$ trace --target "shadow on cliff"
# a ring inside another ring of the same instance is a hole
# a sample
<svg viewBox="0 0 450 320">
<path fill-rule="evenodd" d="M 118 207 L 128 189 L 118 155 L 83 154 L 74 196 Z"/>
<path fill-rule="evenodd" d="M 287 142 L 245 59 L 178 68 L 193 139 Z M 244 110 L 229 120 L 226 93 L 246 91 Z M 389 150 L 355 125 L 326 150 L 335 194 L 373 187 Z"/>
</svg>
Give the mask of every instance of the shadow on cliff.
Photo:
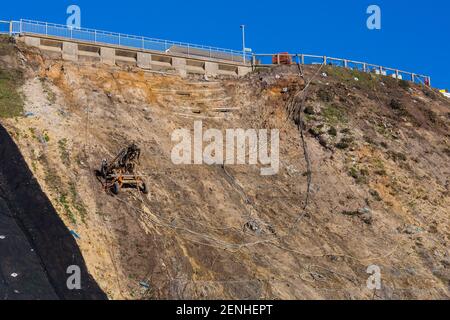
<svg viewBox="0 0 450 320">
<path fill-rule="evenodd" d="M 6 130 L 0 124 L 0 176 L 3 180 L 2 197 L 7 203 L 12 217 L 21 230 L 29 244 L 36 254 L 46 277 L 57 297 L 64 300 L 103 300 L 108 298 L 100 288 L 88 271 L 77 243 L 61 219 L 29 169 L 18 148 Z M 69 290 L 66 285 L 68 277 L 72 274 L 67 274 L 67 267 L 77 265 L 81 270 L 81 290 Z M 16 257 L 0 257 L 0 259 L 7 259 L 18 264 L 26 264 L 26 260 L 18 249 L 12 253 Z M 46 299 L 45 295 L 41 298 L 38 291 L 33 294 L 38 299 Z"/>
</svg>

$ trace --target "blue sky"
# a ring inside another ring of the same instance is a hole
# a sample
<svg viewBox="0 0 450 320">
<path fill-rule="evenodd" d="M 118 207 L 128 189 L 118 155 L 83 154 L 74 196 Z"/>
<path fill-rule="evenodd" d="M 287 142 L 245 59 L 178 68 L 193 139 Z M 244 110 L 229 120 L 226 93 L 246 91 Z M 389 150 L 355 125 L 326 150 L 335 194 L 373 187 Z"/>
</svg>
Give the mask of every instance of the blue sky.
<svg viewBox="0 0 450 320">
<path fill-rule="evenodd" d="M 247 46 L 257 53 L 293 52 L 316 54 L 353 59 L 424 74 L 429 74 L 432 78 L 433 86 L 450 89 L 450 0 L 431 0 L 427 1 L 409 0 L 351 0 L 333 1 L 329 0 L 313 1 L 242 1 L 232 0 L 224 1 L 200 0 L 180 1 L 176 0 L 142 1 L 133 0 L 121 1 L 94 1 L 82 0 L 64 1 L 4 1 L 0 7 L 0 19 L 10 20 L 23 18 L 65 24 L 67 17 L 66 10 L 69 5 L 75 4 L 81 7 L 82 27 L 92 28 L 173 40 L 237 49 L 242 49 L 240 24 L 247 24 Z M 367 17 L 366 10 L 370 4 L 380 5 L 382 12 L 382 29 L 371 31 L 366 26 Z"/>
</svg>

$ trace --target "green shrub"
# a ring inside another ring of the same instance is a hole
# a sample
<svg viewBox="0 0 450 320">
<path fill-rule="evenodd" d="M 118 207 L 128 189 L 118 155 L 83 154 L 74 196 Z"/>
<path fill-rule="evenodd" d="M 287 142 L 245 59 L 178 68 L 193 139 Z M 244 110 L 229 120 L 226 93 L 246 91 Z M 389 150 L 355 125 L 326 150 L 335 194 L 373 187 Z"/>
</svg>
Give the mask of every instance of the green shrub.
<svg viewBox="0 0 450 320">
<path fill-rule="evenodd" d="M 410 84 L 409 81 L 403 80 L 399 80 L 399 86 L 404 89 L 407 90 L 410 88 Z"/>
<path fill-rule="evenodd" d="M 23 74 L 18 71 L 8 71 L 0 69 L 0 118 L 12 118 L 24 115 L 23 114 L 24 100 L 22 94 L 18 91 L 23 82 Z"/>
<path fill-rule="evenodd" d="M 328 133 L 330 136 L 334 136 L 335 138 L 337 135 L 337 129 L 335 127 L 331 127 L 328 131 Z"/>
<path fill-rule="evenodd" d="M 333 125 L 345 123 L 347 122 L 347 119 L 344 113 L 340 109 L 337 105 L 333 104 L 326 107 L 322 110 L 322 114 L 328 124 Z"/>
<path fill-rule="evenodd" d="M 334 94 L 328 90 L 321 88 L 317 93 L 318 98 L 322 101 L 325 102 L 329 102 L 333 101 L 334 97 Z"/>
</svg>

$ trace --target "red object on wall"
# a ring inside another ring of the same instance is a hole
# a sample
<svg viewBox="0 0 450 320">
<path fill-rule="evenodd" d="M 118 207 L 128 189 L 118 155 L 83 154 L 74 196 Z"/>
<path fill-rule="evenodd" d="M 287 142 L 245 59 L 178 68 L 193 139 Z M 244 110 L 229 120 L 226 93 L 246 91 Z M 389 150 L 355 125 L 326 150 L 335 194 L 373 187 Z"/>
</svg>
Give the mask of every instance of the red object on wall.
<svg viewBox="0 0 450 320">
<path fill-rule="evenodd" d="M 279 64 L 288 65 L 292 64 L 292 59 L 291 55 L 287 52 L 281 52 L 283 53 L 278 53 L 278 54 L 273 56 L 272 59 L 272 64 Z"/>
</svg>

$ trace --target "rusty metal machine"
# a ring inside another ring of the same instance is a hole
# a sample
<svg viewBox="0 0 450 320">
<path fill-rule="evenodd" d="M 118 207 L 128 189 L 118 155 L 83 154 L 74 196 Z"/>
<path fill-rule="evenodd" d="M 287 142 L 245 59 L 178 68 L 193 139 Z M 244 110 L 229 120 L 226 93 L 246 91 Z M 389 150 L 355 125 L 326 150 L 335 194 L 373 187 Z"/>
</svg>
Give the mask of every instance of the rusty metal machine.
<svg viewBox="0 0 450 320">
<path fill-rule="evenodd" d="M 111 190 L 114 194 L 118 195 L 123 188 L 135 188 L 148 195 L 148 188 L 142 176 L 137 173 L 137 167 L 139 163 L 141 152 L 140 148 L 134 143 L 128 147 L 121 150 L 114 160 L 109 163 L 106 159 L 102 160 L 101 168 L 98 175 L 104 180 L 102 182 L 106 190 Z"/>
</svg>

